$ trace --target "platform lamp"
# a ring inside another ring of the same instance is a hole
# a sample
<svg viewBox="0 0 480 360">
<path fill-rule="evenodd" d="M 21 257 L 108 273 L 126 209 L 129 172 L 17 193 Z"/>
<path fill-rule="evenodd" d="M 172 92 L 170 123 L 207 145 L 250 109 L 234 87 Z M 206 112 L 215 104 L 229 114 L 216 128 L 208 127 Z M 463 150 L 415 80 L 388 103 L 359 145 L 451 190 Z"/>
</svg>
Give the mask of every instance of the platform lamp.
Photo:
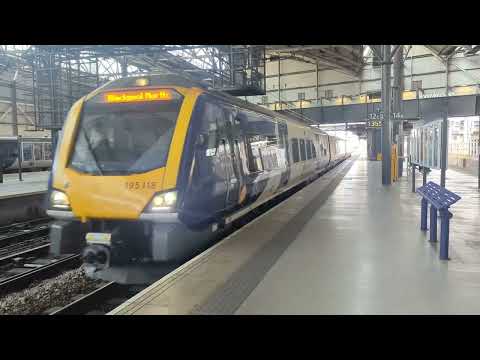
<svg viewBox="0 0 480 360">
<path fill-rule="evenodd" d="M 303 107 L 302 109 L 303 102 L 305 99 L 305 92 L 302 92 L 298 93 L 298 99 L 300 103 L 300 113 L 303 119 Z"/>
</svg>

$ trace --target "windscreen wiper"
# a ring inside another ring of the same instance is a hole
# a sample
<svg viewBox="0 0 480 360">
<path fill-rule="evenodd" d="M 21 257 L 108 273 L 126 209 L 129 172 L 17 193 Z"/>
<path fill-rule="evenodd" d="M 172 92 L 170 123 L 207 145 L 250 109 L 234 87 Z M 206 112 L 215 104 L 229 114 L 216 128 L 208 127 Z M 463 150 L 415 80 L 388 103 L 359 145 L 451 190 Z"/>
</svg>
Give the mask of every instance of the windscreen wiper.
<svg viewBox="0 0 480 360">
<path fill-rule="evenodd" d="M 99 174 L 103 176 L 103 173 L 98 162 L 98 160 L 94 152 L 91 144 L 89 139 L 86 134 L 86 132 L 84 128 L 81 129 L 87 144 L 89 150 L 95 162 L 95 164 L 99 172 Z"/>
</svg>

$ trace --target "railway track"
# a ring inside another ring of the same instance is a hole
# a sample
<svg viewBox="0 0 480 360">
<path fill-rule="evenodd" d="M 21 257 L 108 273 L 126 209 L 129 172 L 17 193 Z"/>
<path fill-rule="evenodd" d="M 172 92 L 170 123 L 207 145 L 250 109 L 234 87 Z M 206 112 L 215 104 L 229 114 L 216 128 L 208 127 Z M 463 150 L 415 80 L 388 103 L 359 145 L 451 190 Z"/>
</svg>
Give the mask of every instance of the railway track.
<svg viewBox="0 0 480 360">
<path fill-rule="evenodd" d="M 50 219 L 45 217 L 32 220 L 20 223 L 16 223 L 6 226 L 0 227 L 0 296 L 22 290 L 35 282 L 43 280 L 81 265 L 81 256 L 78 254 L 72 254 L 56 257 L 49 255 L 50 244 L 48 237 Z"/>
<path fill-rule="evenodd" d="M 98 288 L 87 294 L 82 294 L 79 296 L 72 302 L 61 308 L 52 310 L 47 312 L 48 315 L 104 315 L 126 301 L 145 288 L 147 286 L 134 286 L 122 285 L 112 282 L 100 284 Z"/>
<path fill-rule="evenodd" d="M 5 247 L 30 239 L 48 235 L 50 219 L 48 218 L 39 218 L 26 222 L 20 223 L 16 223 L 6 226 L 0 227 L 0 251 Z"/>
<path fill-rule="evenodd" d="M 21 260 L 11 268 L 5 272 L 0 274 L 0 296 L 13 292 L 22 290 L 37 281 L 40 281 L 77 267 L 81 265 L 81 256 L 78 254 L 72 254 L 55 258 L 45 257 Z M 45 246 L 41 246 L 30 251 L 42 252 L 46 250 L 48 252 Z M 15 264 L 17 258 L 12 259 Z"/>
</svg>

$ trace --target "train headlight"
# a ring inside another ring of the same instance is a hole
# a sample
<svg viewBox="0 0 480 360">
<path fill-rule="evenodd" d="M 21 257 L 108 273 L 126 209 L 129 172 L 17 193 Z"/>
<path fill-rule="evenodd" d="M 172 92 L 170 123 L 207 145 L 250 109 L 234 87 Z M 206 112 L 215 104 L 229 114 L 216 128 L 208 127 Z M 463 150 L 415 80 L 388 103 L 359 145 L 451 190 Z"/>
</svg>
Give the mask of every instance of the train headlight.
<svg viewBox="0 0 480 360">
<path fill-rule="evenodd" d="M 55 190 L 54 189 L 51 193 L 50 199 L 50 203 L 53 208 L 65 209 L 69 209 L 70 207 L 70 203 L 68 197 L 65 193 Z"/>
<path fill-rule="evenodd" d="M 154 196 L 150 204 L 149 210 L 154 212 L 159 211 L 167 211 L 171 210 L 175 207 L 177 200 L 177 191 L 171 191 L 159 194 L 158 194 Z"/>
</svg>

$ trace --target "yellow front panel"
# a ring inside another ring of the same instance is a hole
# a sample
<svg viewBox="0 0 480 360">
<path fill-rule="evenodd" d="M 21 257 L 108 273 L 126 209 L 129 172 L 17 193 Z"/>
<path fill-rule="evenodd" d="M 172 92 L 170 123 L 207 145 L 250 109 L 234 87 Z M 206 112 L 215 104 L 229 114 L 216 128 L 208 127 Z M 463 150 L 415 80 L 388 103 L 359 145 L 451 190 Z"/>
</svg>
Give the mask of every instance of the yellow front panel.
<svg viewBox="0 0 480 360">
<path fill-rule="evenodd" d="M 186 93 L 181 93 L 185 95 L 183 104 L 181 109 L 179 115 L 173 137 L 167 162 L 166 171 L 163 184 L 164 189 L 174 188 L 176 186 L 180 165 L 181 159 L 191 117 L 195 103 L 198 97 L 203 91 L 199 89 L 193 88 Z"/>
<path fill-rule="evenodd" d="M 165 167 L 145 173 L 125 176 L 93 176 L 86 174 L 82 174 L 67 168 L 65 171 L 65 179 L 68 184 L 66 192 L 70 200 L 73 213 L 78 217 L 82 219 L 90 218 L 111 219 L 137 219 L 145 207 L 150 201 L 154 194 L 162 190 L 162 183 L 165 171 Z"/>
<path fill-rule="evenodd" d="M 201 89 L 194 88 L 190 89 L 173 87 L 185 97 L 180 110 L 173 136 L 167 161 L 166 167 L 160 168 L 141 174 L 134 174 L 123 176 L 94 176 L 77 172 L 73 169 L 67 167 L 69 156 L 73 148 L 76 131 L 80 118 L 83 99 L 79 100 L 72 108 L 65 122 L 63 139 L 61 143 L 53 179 L 53 187 L 66 193 L 70 200 L 73 213 L 84 222 L 89 218 L 98 219 L 137 219 L 141 213 L 151 200 L 155 193 L 175 188 L 176 186 L 183 149 L 192 113 L 197 97 L 202 93 Z"/>
</svg>

